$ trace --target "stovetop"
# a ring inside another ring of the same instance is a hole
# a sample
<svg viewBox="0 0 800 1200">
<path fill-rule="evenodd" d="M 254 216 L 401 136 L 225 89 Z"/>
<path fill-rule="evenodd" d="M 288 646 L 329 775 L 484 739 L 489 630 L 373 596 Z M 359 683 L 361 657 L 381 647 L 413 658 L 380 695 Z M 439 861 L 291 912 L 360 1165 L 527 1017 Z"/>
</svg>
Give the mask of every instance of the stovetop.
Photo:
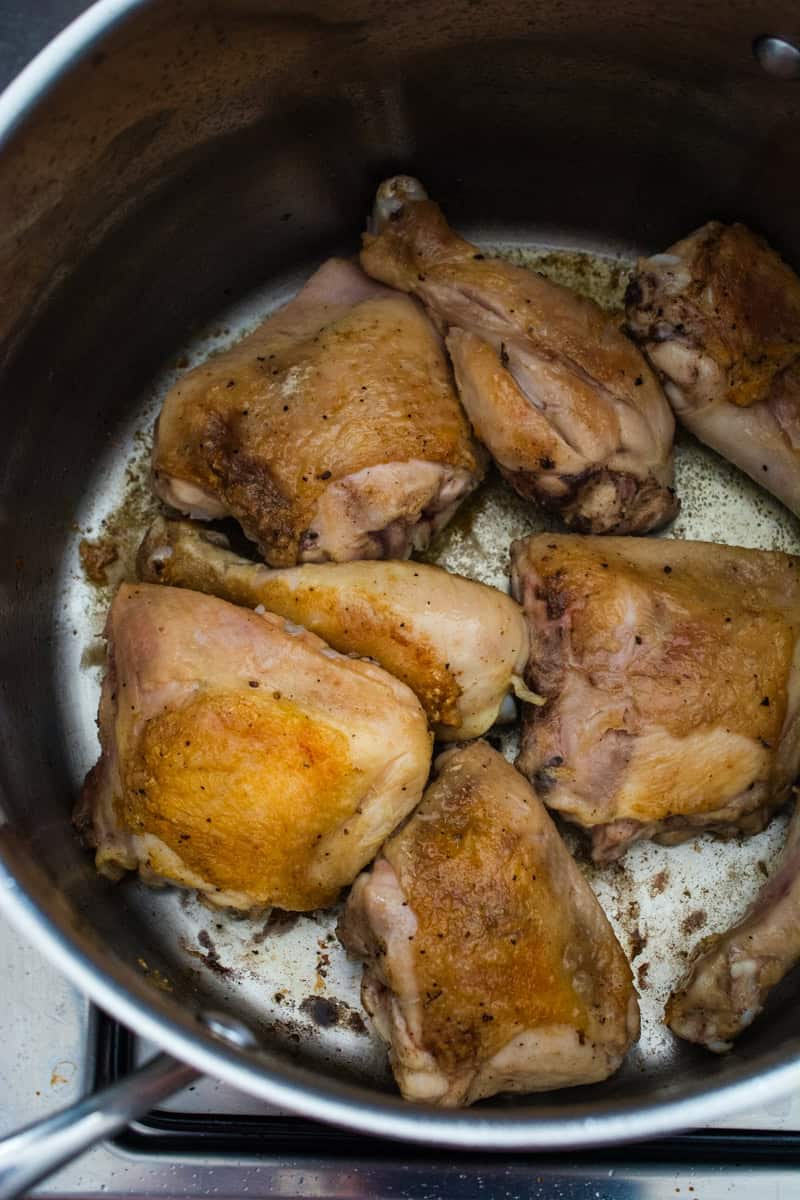
<svg viewBox="0 0 800 1200">
<path fill-rule="evenodd" d="M 283 1113 L 212 1080 L 201 1080 L 127 1131 L 116 1143 L 96 1149 L 39 1188 L 46 1197 L 184 1197 L 274 1198 L 300 1200 L 310 1197 L 426 1200 L 475 1198 L 523 1200 L 721 1200 L 739 1196 L 752 1200 L 793 1200 L 800 1192 L 800 1097 L 777 1103 L 746 1117 L 648 1145 L 584 1154 L 480 1156 L 428 1151 L 335 1130 Z M 154 1051 L 94 1008 L 7 925 L 0 923 L 0 973 L 2 1001 L 0 1029 L 0 1136 L 64 1106 L 99 1084 L 109 1082 Z"/>
</svg>

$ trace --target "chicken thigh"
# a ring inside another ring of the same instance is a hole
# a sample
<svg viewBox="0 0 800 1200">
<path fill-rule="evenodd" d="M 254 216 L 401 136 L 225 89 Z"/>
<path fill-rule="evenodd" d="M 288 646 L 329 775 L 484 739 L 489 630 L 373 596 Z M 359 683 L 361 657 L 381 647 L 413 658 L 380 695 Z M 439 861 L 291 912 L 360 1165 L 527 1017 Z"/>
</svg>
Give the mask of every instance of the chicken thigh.
<svg viewBox="0 0 800 1200">
<path fill-rule="evenodd" d="M 311 630 L 339 651 L 372 658 L 415 691 L 439 739 L 478 737 L 501 716 L 515 716 L 510 687 L 529 700 L 539 699 L 525 689 L 522 678 L 528 655 L 527 625 L 521 609 L 513 600 L 496 589 L 421 563 L 387 562 L 330 563 L 272 570 L 235 556 L 219 534 L 206 532 L 188 522 L 156 520 L 139 551 L 139 574 L 147 580 L 196 589 L 242 605 L 261 606 Z"/>
<path fill-rule="evenodd" d="M 783 554 L 695 542 L 648 539 L 587 538 L 543 534 L 515 542 L 512 548 L 512 592 L 523 605 L 529 622 L 531 658 L 525 682 L 550 701 L 543 709 L 527 709 L 518 765 L 547 804 L 591 832 L 593 857 L 600 862 L 617 859 L 631 843 L 644 837 L 674 843 L 703 830 L 724 834 L 758 832 L 787 797 L 800 767 L 800 559 Z"/>
<path fill-rule="evenodd" d="M 657 256 L 641 260 L 626 294 L 628 326 L 660 373 L 676 415 L 698 438 L 720 453 L 800 515 L 800 279 L 765 242 L 740 224 L 726 226 L 714 220 Z"/>
<path fill-rule="evenodd" d="M 800 961 L 800 806 L 797 806 L 790 824 L 785 849 L 775 871 L 741 921 L 730 930 L 704 941 L 686 979 L 671 997 L 666 1010 L 666 1022 L 679 1037 L 703 1045 L 714 1052 L 723 1052 L 731 1048 L 732 1041 L 759 1016 L 771 989 Z"/>
<path fill-rule="evenodd" d="M 157 425 L 153 458 L 154 488 L 160 497 L 183 513 L 206 519 L 233 516 L 273 566 L 361 558 L 404 557 L 414 548 L 424 548 L 481 478 L 484 461 L 457 400 L 441 340 L 421 309 L 409 299 L 371 282 L 356 265 L 334 258 L 317 271 L 298 296 L 237 345 L 186 374 L 167 395 Z"/>
<path fill-rule="evenodd" d="M 496 752 L 482 741 L 444 753 L 437 761 L 438 776 L 409 822 L 386 843 L 372 868 L 355 882 L 340 924 L 339 936 L 350 952 L 366 961 L 361 997 L 382 1038 L 389 1043 L 391 1063 L 404 1098 L 455 1107 L 503 1091 L 531 1092 L 598 1081 L 615 1072 L 639 1031 L 638 1006 L 628 963 L 597 900 L 526 781 Z"/>
<path fill-rule="evenodd" d="M 507 480 L 522 496 L 560 513 L 567 524 L 579 530 L 600 533 L 644 532 L 668 522 L 679 509 L 673 490 L 673 418 L 658 381 L 637 348 L 619 329 L 616 319 L 591 302 L 529 270 L 484 255 L 449 228 L 441 212 L 416 180 L 399 176 L 380 185 L 373 224 L 375 232 L 365 236 L 360 262 L 372 277 L 420 297 L 445 334 L 461 398 L 478 437 L 485 443 Z"/>
<path fill-rule="evenodd" d="M 419 799 L 430 768 L 430 740 L 422 710 L 410 690 L 378 667 L 342 657 L 313 635 L 271 614 L 259 615 L 205 595 L 173 588 L 123 584 L 115 597 L 107 623 L 108 661 L 98 717 L 102 756 L 88 776 L 75 820 L 96 852 L 97 869 L 113 879 L 136 869 L 148 883 L 171 882 L 195 889 L 217 906 L 248 910 L 272 905 L 302 911 L 332 903 Z"/>
</svg>

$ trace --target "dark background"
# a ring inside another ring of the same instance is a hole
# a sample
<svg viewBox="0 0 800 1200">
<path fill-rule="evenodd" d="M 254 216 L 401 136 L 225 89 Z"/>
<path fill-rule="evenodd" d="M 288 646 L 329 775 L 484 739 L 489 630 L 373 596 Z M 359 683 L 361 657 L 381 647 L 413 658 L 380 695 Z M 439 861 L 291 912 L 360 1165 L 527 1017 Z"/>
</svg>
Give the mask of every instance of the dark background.
<svg viewBox="0 0 800 1200">
<path fill-rule="evenodd" d="M 0 0 L 0 89 L 5 87 L 11 80 L 42 47 L 73 19 L 90 6 L 90 0 Z"/>
</svg>

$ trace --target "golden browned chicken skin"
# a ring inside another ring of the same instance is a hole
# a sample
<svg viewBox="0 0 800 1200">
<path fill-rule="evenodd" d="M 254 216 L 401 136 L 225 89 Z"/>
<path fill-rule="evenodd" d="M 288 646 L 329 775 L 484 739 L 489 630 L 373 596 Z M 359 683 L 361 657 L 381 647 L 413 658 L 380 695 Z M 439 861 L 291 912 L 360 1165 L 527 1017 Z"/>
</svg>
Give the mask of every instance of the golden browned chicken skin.
<svg viewBox="0 0 800 1200">
<path fill-rule="evenodd" d="M 369 280 L 356 265 L 334 258 L 321 267 L 296 297 L 241 342 L 185 375 L 168 393 L 158 421 L 153 456 L 153 476 L 156 493 L 180 512 L 207 520 L 233 515 L 270 564 L 407 556 L 413 548 L 423 548 L 482 477 L 484 461 L 459 404 L 441 340 L 418 304 Z"/>
<path fill-rule="evenodd" d="M 800 559 L 783 554 L 695 542 L 648 539 L 587 538 L 541 534 L 512 545 L 512 592 L 524 607 L 529 623 L 532 653 L 526 682 L 550 701 L 542 709 L 526 709 L 519 766 L 548 805 L 591 832 L 594 859 L 610 861 L 641 837 L 674 843 L 704 829 L 721 834 L 758 832 L 787 797 L 800 765 L 800 651 Z"/>
<path fill-rule="evenodd" d="M 98 870 L 114 879 L 134 869 L 149 883 L 171 882 L 195 889 L 217 906 L 246 910 L 271 906 L 303 911 L 332 903 L 421 796 L 430 765 L 430 739 L 422 710 L 412 692 L 377 666 L 338 655 L 317 637 L 271 614 L 261 615 L 195 592 L 145 584 L 120 586 L 107 622 L 108 662 L 99 711 L 101 759 L 88 775 L 76 820 L 95 849 Z"/>
<path fill-rule="evenodd" d="M 670 998 L 666 1011 L 666 1022 L 679 1037 L 700 1044 L 717 1053 L 729 1050 L 733 1042 L 760 1014 L 771 990 L 800 960 L 800 806 L 796 806 L 790 825 L 783 854 L 773 874 L 742 918 L 735 926 L 721 934 L 704 940 L 686 978 Z"/>
<path fill-rule="evenodd" d="M 593 303 L 529 270 L 487 256 L 451 230 L 441 212 L 416 180 L 399 176 L 382 184 L 377 194 L 372 233 L 365 235 L 361 258 L 364 269 L 375 278 L 419 297 L 445 334 L 462 401 L 475 430 L 512 486 L 523 496 L 561 514 L 567 524 L 579 530 L 598 533 L 639 533 L 658 527 L 674 517 L 679 507 L 673 490 L 673 418 L 658 381 L 635 345 L 620 330 L 616 319 Z"/>
<path fill-rule="evenodd" d="M 340 652 L 372 658 L 414 690 L 440 740 L 479 736 L 498 720 L 516 716 L 510 689 L 530 700 L 537 699 L 524 687 L 522 676 L 528 657 L 527 625 L 520 606 L 498 590 L 424 563 L 374 562 L 307 564 L 296 568 L 270 569 L 238 557 L 227 548 L 225 537 L 184 521 L 158 519 L 147 533 L 139 553 L 139 575 L 146 580 L 195 589 L 239 604 L 263 607 L 311 630 Z"/>
<path fill-rule="evenodd" d="M 521 775 L 483 741 L 440 755 L 437 776 L 410 821 L 386 843 L 372 868 L 355 882 L 340 924 L 340 937 L 350 952 L 366 961 L 361 996 L 389 1050 L 395 1076 L 404 1098 L 450 1106 L 467 1104 L 501 1091 L 532 1092 L 602 1080 L 616 1070 L 639 1031 L 638 1006 L 628 963 L 598 902 L 565 847 L 550 818 Z"/>
<path fill-rule="evenodd" d="M 725 225 L 713 220 L 660 254 L 640 260 L 626 296 L 628 326 L 660 373 L 676 415 L 696 436 L 720 453 L 800 515 L 800 279 L 763 240 L 741 224 Z"/>
</svg>

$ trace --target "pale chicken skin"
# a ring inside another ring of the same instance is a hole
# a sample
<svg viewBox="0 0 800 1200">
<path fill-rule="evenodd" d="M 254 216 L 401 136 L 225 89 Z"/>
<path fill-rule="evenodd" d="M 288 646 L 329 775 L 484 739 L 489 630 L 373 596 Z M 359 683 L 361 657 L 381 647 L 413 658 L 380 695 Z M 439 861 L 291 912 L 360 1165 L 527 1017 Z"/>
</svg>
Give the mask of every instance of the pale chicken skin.
<svg viewBox="0 0 800 1200">
<path fill-rule="evenodd" d="M 349 952 L 365 961 L 361 1000 L 388 1046 L 399 1090 L 406 1099 L 446 1106 L 467 1105 L 498 1092 L 533 1092 L 599 1081 L 614 1073 L 639 1032 L 638 1006 L 628 963 L 598 902 L 568 852 L 548 815 L 520 774 L 484 741 L 448 751 L 437 760 L 438 775 L 411 819 L 387 842 L 371 869 L 355 881 L 338 932 Z"/>
<path fill-rule="evenodd" d="M 760 1014 L 770 992 L 800 960 L 800 807 L 796 807 L 789 828 L 785 848 L 776 869 L 740 922 L 721 935 L 704 940 L 686 978 L 668 1001 L 665 1020 L 676 1035 L 720 1054 L 732 1048 L 732 1043 Z"/>
<path fill-rule="evenodd" d="M 741 224 L 726 225 L 713 220 L 657 256 L 640 260 L 626 296 L 628 328 L 647 353 L 664 382 L 665 391 L 680 422 L 800 516 L 800 279 L 763 240 Z"/>
<path fill-rule="evenodd" d="M 258 614 L 195 592 L 145 584 L 122 585 L 115 596 L 107 623 L 108 656 L 98 719 L 102 756 L 87 778 L 75 819 L 95 852 L 98 871 L 114 879 L 136 869 L 147 883 L 173 883 L 195 889 L 214 905 L 248 911 L 272 906 L 303 911 L 330 904 L 374 854 L 386 836 L 419 800 L 429 773 L 431 745 L 424 715 L 413 693 L 377 666 L 341 657 L 318 638 L 272 614 Z"/>
<path fill-rule="evenodd" d="M 642 533 L 673 519 L 679 507 L 673 489 L 673 418 L 658 381 L 638 349 L 619 329 L 617 320 L 593 303 L 529 270 L 487 256 L 451 230 L 441 212 L 414 178 L 398 177 L 382 184 L 377 195 L 372 233 L 365 235 L 360 262 L 375 279 L 418 296 L 445 334 L 461 398 L 476 433 L 518 493 L 559 514 L 575 530 L 598 533 Z"/>
<path fill-rule="evenodd" d="M 181 513 L 203 519 L 233 516 L 271 565 L 407 556 L 412 550 L 424 548 L 483 476 L 484 454 L 474 441 L 456 395 L 441 339 L 417 303 L 372 282 L 352 263 L 334 259 L 323 265 L 295 298 L 234 347 L 184 375 L 167 395 L 157 424 L 153 456 L 153 482 L 158 495 Z"/>
<path fill-rule="evenodd" d="M 206 532 L 188 522 L 158 519 L 145 537 L 138 558 L 140 576 L 148 581 L 189 588 L 253 607 L 261 606 L 311 630 L 340 652 L 372 658 L 415 691 L 439 740 L 480 736 L 500 718 L 515 717 L 512 689 L 530 701 L 538 699 L 525 688 L 522 677 L 528 658 L 528 632 L 522 609 L 497 589 L 451 574 L 441 568 L 414 562 L 371 562 L 311 564 L 285 569 L 269 569 L 233 554 L 220 534 Z"/>
<path fill-rule="evenodd" d="M 787 797 L 800 767 L 800 560 L 789 555 L 696 542 L 541 534 L 512 545 L 512 591 L 527 613 L 532 654 L 525 682 L 549 701 L 542 709 L 527 708 L 518 765 L 547 805 L 590 832 L 595 861 L 611 861 L 640 838 L 673 843 L 704 830 L 723 835 L 758 832 Z"/>
</svg>

